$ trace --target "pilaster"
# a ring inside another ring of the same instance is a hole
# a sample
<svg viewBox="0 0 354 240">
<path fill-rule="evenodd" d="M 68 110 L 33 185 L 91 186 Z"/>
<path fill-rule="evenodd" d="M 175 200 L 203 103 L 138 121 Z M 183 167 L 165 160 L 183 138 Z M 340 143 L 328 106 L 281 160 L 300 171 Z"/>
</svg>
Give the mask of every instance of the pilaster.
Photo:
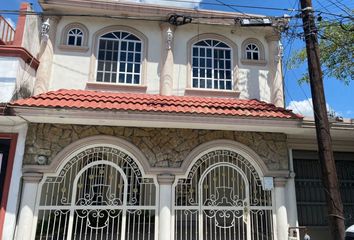
<svg viewBox="0 0 354 240">
<path fill-rule="evenodd" d="M 166 96 L 172 95 L 173 91 L 173 67 L 174 63 L 173 56 L 173 44 L 174 32 L 176 28 L 175 26 L 168 23 L 163 23 L 160 25 L 162 37 L 162 41 L 161 50 L 161 59 L 160 82 L 160 94 L 163 95 L 168 95 Z"/>
<path fill-rule="evenodd" d="M 275 199 L 275 203 L 276 225 L 276 235 L 278 240 L 288 239 L 288 220 L 287 216 L 286 199 L 286 195 L 285 186 L 287 182 L 287 178 L 275 178 L 274 181 L 275 188 L 274 189 Z"/>
<path fill-rule="evenodd" d="M 39 173 L 25 173 L 23 177 L 23 181 L 21 199 L 21 203 L 19 211 L 19 219 L 17 229 L 17 233 L 15 237 L 16 240 L 25 240 L 29 239 L 32 234 L 34 214 L 36 202 L 37 193 L 40 180 L 41 180 L 43 175 Z"/>
<path fill-rule="evenodd" d="M 47 92 L 49 88 L 50 79 L 51 75 L 53 59 L 53 55 L 55 43 L 57 27 L 58 23 L 60 19 L 59 17 L 50 17 L 49 22 L 50 26 L 48 36 L 42 36 L 40 51 L 38 57 L 40 64 L 37 71 L 36 80 L 34 88 L 34 95 L 41 94 L 39 93 Z"/>
<path fill-rule="evenodd" d="M 271 95 L 272 103 L 278 107 L 284 107 L 284 98 L 283 87 L 282 64 L 282 58 L 283 50 L 282 46 L 280 42 L 280 35 L 277 33 L 271 34 L 273 35 L 265 36 L 268 44 L 269 54 L 269 80 L 271 84 Z"/>
<path fill-rule="evenodd" d="M 172 234 L 171 231 L 171 221 L 172 213 L 171 215 L 172 207 L 172 185 L 174 181 L 175 177 L 174 175 L 166 175 L 160 174 L 162 175 L 158 175 L 157 179 L 159 183 L 160 186 L 159 191 L 159 234 L 158 239 L 161 240 L 170 239 Z"/>
</svg>

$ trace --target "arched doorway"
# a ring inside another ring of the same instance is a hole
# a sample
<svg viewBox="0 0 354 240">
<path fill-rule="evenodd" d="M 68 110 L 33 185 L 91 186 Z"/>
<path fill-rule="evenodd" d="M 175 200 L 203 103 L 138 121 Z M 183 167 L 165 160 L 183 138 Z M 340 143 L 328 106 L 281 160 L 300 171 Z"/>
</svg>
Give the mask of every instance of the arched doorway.
<svg viewBox="0 0 354 240">
<path fill-rule="evenodd" d="M 139 240 L 143 239 L 152 240 L 156 239 L 155 217 L 157 212 L 156 193 L 157 195 L 156 184 L 153 178 L 145 178 L 132 156 L 122 150 L 111 147 L 101 147 L 89 148 L 79 152 L 61 167 L 56 174 L 46 174 L 40 185 L 39 199 L 36 210 L 37 220 L 35 235 L 35 239 L 96 239 Z"/>
<path fill-rule="evenodd" d="M 237 152 L 230 150 L 213 150 L 205 153 L 198 158 L 190 168 L 186 177 L 179 178 L 175 185 L 174 192 L 174 240 L 273 240 L 272 201 L 272 192 L 263 190 L 260 176 L 250 161 Z"/>
</svg>

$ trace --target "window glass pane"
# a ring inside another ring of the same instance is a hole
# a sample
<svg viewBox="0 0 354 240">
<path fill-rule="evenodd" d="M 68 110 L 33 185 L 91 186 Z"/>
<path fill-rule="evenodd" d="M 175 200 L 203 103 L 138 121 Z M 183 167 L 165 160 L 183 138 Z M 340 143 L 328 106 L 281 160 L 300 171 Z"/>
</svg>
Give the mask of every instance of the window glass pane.
<svg viewBox="0 0 354 240">
<path fill-rule="evenodd" d="M 135 64 L 134 71 L 136 73 L 140 73 L 140 64 Z"/>
<path fill-rule="evenodd" d="M 106 55 L 105 59 L 108 60 L 112 60 L 112 52 L 110 51 L 106 51 Z"/>
<path fill-rule="evenodd" d="M 119 65 L 119 71 L 121 72 L 125 72 L 125 63 L 123 62 L 122 64 L 122 61 Z"/>
<path fill-rule="evenodd" d="M 212 66 L 212 59 L 207 59 L 207 67 L 211 68 Z"/>
<path fill-rule="evenodd" d="M 116 39 L 115 35 L 111 33 L 109 33 L 102 36 L 104 38 L 109 38 Z"/>
<path fill-rule="evenodd" d="M 207 57 L 212 57 L 212 50 L 210 49 L 205 50 L 207 51 Z"/>
<path fill-rule="evenodd" d="M 226 59 L 230 59 L 231 57 L 231 51 L 227 50 L 225 52 L 225 57 Z"/>
<path fill-rule="evenodd" d="M 193 68 L 193 77 L 197 77 L 198 75 L 198 68 Z"/>
<path fill-rule="evenodd" d="M 212 69 L 207 69 L 207 78 L 212 78 Z"/>
<path fill-rule="evenodd" d="M 82 44 L 82 37 L 77 37 L 77 41 L 76 45 L 79 46 L 83 45 Z"/>
<path fill-rule="evenodd" d="M 254 60 L 258 60 L 259 58 L 258 52 L 254 52 L 253 54 L 253 58 Z"/>
<path fill-rule="evenodd" d="M 225 69 L 226 68 L 227 69 L 231 69 L 231 61 L 227 60 L 226 63 Z"/>
<path fill-rule="evenodd" d="M 104 76 L 104 82 L 110 82 L 110 73 L 105 73 Z"/>
<path fill-rule="evenodd" d="M 231 90 L 232 89 L 231 86 L 231 84 L 232 86 L 231 81 L 226 81 L 226 89 Z"/>
<path fill-rule="evenodd" d="M 106 41 L 107 40 L 100 40 L 99 47 L 99 49 L 105 49 Z"/>
<path fill-rule="evenodd" d="M 112 75 L 112 83 L 116 83 L 116 79 L 117 75 L 118 74 L 114 73 Z"/>
<path fill-rule="evenodd" d="M 137 53 L 136 52 L 134 61 L 137 62 L 141 62 L 141 54 Z"/>
<path fill-rule="evenodd" d="M 212 88 L 212 80 L 207 80 L 207 88 Z"/>
<path fill-rule="evenodd" d="M 134 84 L 139 84 L 140 82 L 140 76 L 138 75 L 134 75 Z"/>
<path fill-rule="evenodd" d="M 193 45 L 198 46 L 208 46 L 205 41 L 201 41 L 195 44 Z"/>
<path fill-rule="evenodd" d="M 103 70 L 104 62 L 102 61 L 98 61 L 98 70 L 101 71 Z"/>
<path fill-rule="evenodd" d="M 204 48 L 200 48 L 199 51 L 199 55 L 200 57 L 204 57 L 205 55 L 205 49 Z"/>
<path fill-rule="evenodd" d="M 200 60 L 200 67 L 203 67 L 201 68 L 205 67 L 205 60 L 206 59 L 202 58 Z"/>
<path fill-rule="evenodd" d="M 220 89 L 225 89 L 225 82 L 223 81 L 219 81 Z"/>
<path fill-rule="evenodd" d="M 198 58 L 193 58 L 193 64 L 192 65 L 197 67 L 198 65 Z"/>
<path fill-rule="evenodd" d="M 198 48 L 194 47 L 193 50 L 193 56 L 198 56 Z"/>
<path fill-rule="evenodd" d="M 138 38 L 133 35 L 129 35 L 126 39 L 130 40 L 134 40 L 139 41 L 139 38 Z"/>
<path fill-rule="evenodd" d="M 198 86 L 198 79 L 195 79 L 194 77 L 193 82 L 193 88 L 197 88 Z"/>
<path fill-rule="evenodd" d="M 113 49 L 113 41 L 107 41 L 107 44 L 106 49 L 111 50 Z"/>
<path fill-rule="evenodd" d="M 206 80 L 202 79 L 200 81 L 200 88 L 205 88 L 205 81 Z"/>
<path fill-rule="evenodd" d="M 120 33 L 121 35 L 121 39 L 125 39 L 129 34 L 130 36 L 130 34 L 126 32 L 122 32 Z"/>
<path fill-rule="evenodd" d="M 125 76 L 124 78 L 125 75 L 121 73 L 119 75 L 119 83 L 124 83 L 124 82 Z"/>
<path fill-rule="evenodd" d="M 219 42 L 218 47 L 229 48 L 225 43 Z"/>
<path fill-rule="evenodd" d="M 231 71 L 226 71 L 226 79 L 231 79 Z"/>
<path fill-rule="evenodd" d="M 133 53 L 128 53 L 128 57 L 127 61 L 132 62 L 133 60 L 133 55 L 134 57 Z"/>
<path fill-rule="evenodd" d="M 103 73 L 102 72 L 98 72 L 97 74 L 97 78 L 96 81 L 101 82 L 102 82 L 103 77 Z"/>
<path fill-rule="evenodd" d="M 126 53 L 125 52 L 121 52 L 120 59 L 120 61 L 126 61 Z"/>
<path fill-rule="evenodd" d="M 200 72 L 200 77 L 205 78 L 205 69 L 201 69 Z"/>
<path fill-rule="evenodd" d="M 246 58 L 248 59 L 252 59 L 252 55 L 251 52 L 247 52 L 246 55 L 247 53 Z"/>
<path fill-rule="evenodd" d="M 127 72 L 133 72 L 133 64 L 129 63 L 127 65 Z"/>
<path fill-rule="evenodd" d="M 98 59 L 100 60 L 104 60 L 105 53 L 102 49 L 101 51 L 100 49 Z"/>
<path fill-rule="evenodd" d="M 218 84 L 218 80 L 214 80 L 214 89 L 219 89 Z"/>
<path fill-rule="evenodd" d="M 134 43 L 133 42 L 129 42 L 128 45 L 128 50 L 130 51 L 134 51 Z"/>
<path fill-rule="evenodd" d="M 111 70 L 111 66 L 110 62 L 106 61 L 105 64 L 105 71 L 110 71 Z"/>
<path fill-rule="evenodd" d="M 132 83 L 132 74 L 127 74 L 126 83 Z"/>
<path fill-rule="evenodd" d="M 73 36 L 69 36 L 68 39 L 68 45 L 74 45 L 75 43 L 75 37 Z"/>
<path fill-rule="evenodd" d="M 127 42 L 123 42 L 125 41 L 121 42 L 121 50 L 126 50 L 127 48 Z"/>
<path fill-rule="evenodd" d="M 142 51 L 141 50 L 141 43 L 136 43 L 136 49 L 134 49 L 138 52 Z"/>
</svg>

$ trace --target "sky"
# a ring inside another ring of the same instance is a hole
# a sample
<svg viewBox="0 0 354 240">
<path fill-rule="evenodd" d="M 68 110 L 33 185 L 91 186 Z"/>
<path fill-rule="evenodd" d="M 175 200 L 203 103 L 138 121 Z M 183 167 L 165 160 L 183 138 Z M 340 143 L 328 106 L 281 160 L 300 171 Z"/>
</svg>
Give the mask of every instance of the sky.
<svg viewBox="0 0 354 240">
<path fill-rule="evenodd" d="M 254 6 L 282 8 L 289 9 L 298 8 L 298 4 L 299 0 L 270 0 L 266 1 L 262 0 L 240 0 L 236 1 L 232 0 L 180 0 L 176 1 L 162 0 L 129 0 L 127 1 L 137 2 L 194 8 L 211 9 L 216 10 L 247 13 L 253 13 L 273 16 L 294 15 L 296 12 L 282 10 L 256 9 L 237 6 L 231 7 L 226 5 L 233 4 L 248 6 Z M 305 116 L 313 116 L 312 101 L 309 84 L 305 84 L 299 85 L 297 81 L 306 71 L 306 66 L 301 66 L 300 68 L 291 70 L 287 69 L 284 64 L 284 73 L 285 93 L 286 107 L 291 108 L 294 112 L 299 113 Z M 331 111 L 344 118 L 354 118 L 354 81 L 347 85 L 338 80 L 325 78 L 324 83 L 327 106 Z M 313 0 L 314 9 L 323 11 L 340 14 L 344 13 L 342 9 L 344 5 L 354 10 L 354 1 L 350 0 Z M 301 39 L 296 39 L 284 37 L 282 41 L 284 48 L 284 58 L 283 60 L 285 64 L 292 53 L 304 48 L 305 44 Z M 0 9 L 15 10 L 19 9 L 20 0 L 0 0 Z M 4 15 L 15 25 L 17 19 L 17 15 Z M 29 0 L 28 2 L 33 3 L 34 8 L 37 12 L 41 10 L 36 0 Z"/>
</svg>

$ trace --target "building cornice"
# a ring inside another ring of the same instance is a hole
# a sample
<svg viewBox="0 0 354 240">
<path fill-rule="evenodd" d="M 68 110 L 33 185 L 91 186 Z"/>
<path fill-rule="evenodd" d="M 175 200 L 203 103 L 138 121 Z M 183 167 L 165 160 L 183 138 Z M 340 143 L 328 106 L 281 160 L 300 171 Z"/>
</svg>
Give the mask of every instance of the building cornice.
<svg viewBox="0 0 354 240">
<path fill-rule="evenodd" d="M 295 134 L 301 126 L 301 119 L 282 119 L 254 117 L 244 117 L 209 115 L 168 113 L 152 112 L 154 113 L 131 111 L 98 111 L 67 109 L 53 109 L 26 107 L 16 107 L 12 106 L 12 114 L 19 116 L 29 122 L 36 123 L 76 124 L 136 127 L 181 128 L 185 128 L 217 130 L 246 131 L 273 132 Z"/>
<path fill-rule="evenodd" d="M 40 4 L 46 14 L 54 13 L 61 14 L 77 13 L 79 8 L 81 14 L 98 14 L 101 12 L 105 15 L 115 16 L 130 17 L 138 16 L 143 17 L 154 17 L 154 20 L 166 21 L 169 15 L 174 14 L 188 15 L 190 17 L 198 17 L 199 20 L 194 22 L 210 24 L 233 25 L 235 24 L 234 18 L 251 17 L 265 17 L 264 15 L 248 14 L 210 10 L 187 8 L 183 8 L 168 6 L 164 6 L 152 4 L 145 4 L 109 0 L 105 1 L 95 0 L 39 0 Z"/>
</svg>

